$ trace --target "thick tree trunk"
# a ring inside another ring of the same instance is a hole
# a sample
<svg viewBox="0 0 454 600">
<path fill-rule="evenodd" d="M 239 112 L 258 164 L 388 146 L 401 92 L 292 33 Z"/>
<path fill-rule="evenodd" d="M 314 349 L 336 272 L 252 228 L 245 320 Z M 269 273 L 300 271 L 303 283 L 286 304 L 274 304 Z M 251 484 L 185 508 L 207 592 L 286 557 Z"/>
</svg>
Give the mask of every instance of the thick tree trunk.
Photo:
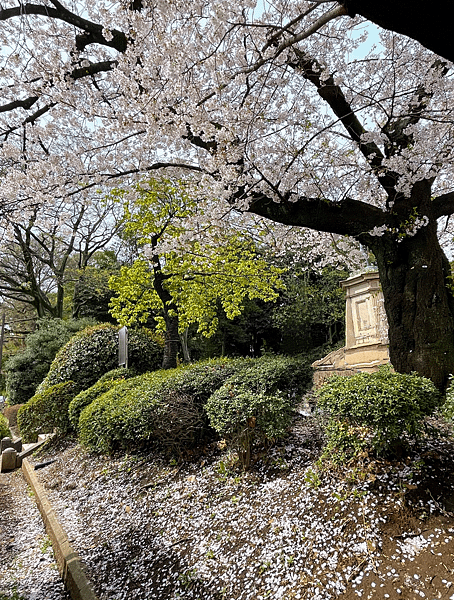
<svg viewBox="0 0 454 600">
<path fill-rule="evenodd" d="M 384 236 L 369 245 L 377 259 L 389 328 L 389 349 L 391 362 L 397 371 L 407 373 L 414 371 L 431 379 L 440 390 L 444 390 L 450 374 L 454 372 L 454 300 L 451 286 L 450 265 L 437 239 L 436 222 L 434 219 L 428 226 L 423 227 L 413 236 L 403 236 L 399 242 L 395 236 Z"/>
</svg>

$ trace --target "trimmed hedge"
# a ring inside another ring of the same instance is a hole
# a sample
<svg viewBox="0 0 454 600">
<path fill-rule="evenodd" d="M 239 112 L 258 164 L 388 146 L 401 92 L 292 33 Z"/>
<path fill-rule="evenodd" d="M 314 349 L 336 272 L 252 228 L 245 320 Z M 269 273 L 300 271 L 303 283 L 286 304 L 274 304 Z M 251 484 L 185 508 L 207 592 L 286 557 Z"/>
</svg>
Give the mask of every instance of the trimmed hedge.
<svg viewBox="0 0 454 600">
<path fill-rule="evenodd" d="M 148 373 L 120 384 L 96 399 L 82 411 L 79 421 L 80 442 L 95 452 L 111 453 L 118 449 L 128 449 L 132 447 L 142 446 L 152 441 L 180 450 L 193 444 L 207 433 L 207 420 L 202 406 L 212 393 L 248 361 L 244 359 L 219 359 L 167 370 Z"/>
<path fill-rule="evenodd" d="M 38 388 L 37 392 L 42 392 L 56 384 L 71 380 L 76 384 L 78 392 L 91 387 L 104 374 L 118 367 L 118 327 L 108 324 L 100 324 L 85 329 L 74 336 L 58 353 L 52 363 L 48 374 Z M 162 360 L 163 348 L 162 339 L 150 331 L 145 329 L 129 331 L 129 362 L 133 370 L 138 373 L 142 373 L 160 368 Z"/>
<path fill-rule="evenodd" d="M 68 406 L 76 394 L 77 386 L 74 382 L 70 381 L 57 384 L 40 393 L 35 394 L 31 399 L 18 410 L 17 419 L 20 432 L 25 443 L 36 442 L 38 433 L 50 433 L 56 430 L 60 433 L 65 434 L 71 429 L 68 413 Z"/>
<path fill-rule="evenodd" d="M 110 454 L 119 449 L 137 448 L 144 445 L 151 437 L 156 421 L 160 398 L 159 391 L 159 386 L 166 378 L 171 376 L 173 370 L 151 372 L 128 380 L 113 387 L 82 410 L 79 420 L 79 439 L 81 444 L 93 451 L 99 453 Z"/>
<path fill-rule="evenodd" d="M 243 369 L 237 370 L 235 374 L 227 380 L 226 385 L 232 387 L 241 386 L 257 393 L 274 395 L 277 391 L 281 391 L 290 397 L 296 397 L 303 394 L 312 383 L 312 369 L 309 362 L 304 357 L 298 356 L 289 357 L 277 355 L 265 355 L 257 359 L 243 359 Z"/>
<path fill-rule="evenodd" d="M 98 379 L 96 383 L 107 381 L 118 380 L 124 380 L 132 378 L 137 376 L 141 373 L 136 370 L 132 368 L 125 369 L 124 367 L 119 367 L 107 372 Z"/>
<path fill-rule="evenodd" d="M 267 356 L 259 359 L 218 359 L 169 370 L 150 373 L 125 381 L 99 396 L 81 411 L 78 425 L 81 443 L 93 451 L 103 453 L 111 453 L 117 450 L 135 448 L 154 442 L 179 450 L 191 445 L 207 436 L 215 433 L 209 425 L 205 406 L 214 392 L 223 386 L 227 386 L 225 394 L 230 397 L 229 390 L 240 387 L 241 394 L 250 393 L 241 408 L 241 419 L 248 418 L 248 402 L 260 407 L 254 418 L 259 420 L 260 425 L 253 437 L 257 439 L 276 438 L 286 428 L 294 397 L 306 389 L 311 377 L 310 367 L 299 358 L 292 358 Z M 265 405 L 270 402 L 274 403 L 275 416 L 271 416 L 265 409 Z M 283 423 L 280 429 L 277 423 L 280 419 Z"/>
<path fill-rule="evenodd" d="M 110 371 L 102 376 L 94 385 L 78 394 L 71 402 L 68 409 L 69 415 L 69 419 L 73 428 L 77 431 L 81 412 L 84 408 L 92 403 L 95 399 L 99 397 L 116 385 L 138 375 L 134 370 L 121 367 Z"/>
<path fill-rule="evenodd" d="M 243 468 L 249 468 L 254 445 L 280 438 L 286 435 L 292 416 L 294 400 L 306 391 L 312 380 L 312 370 L 308 361 L 299 356 L 291 357 L 266 355 L 258 359 L 248 361 L 242 370 L 238 371 L 211 395 L 205 407 L 211 427 L 220 435 L 225 438 L 228 445 L 236 451 Z"/>
<path fill-rule="evenodd" d="M 365 450 L 370 450 L 378 454 L 391 454 L 402 446 L 406 437 L 417 438 L 426 431 L 424 418 L 432 414 L 441 401 L 441 395 L 430 380 L 414 374 L 403 374 L 392 372 L 387 366 L 374 373 L 359 373 L 348 377 L 334 376 L 316 392 L 318 408 L 328 417 L 324 425 L 327 438 L 325 453 L 333 461 L 341 462 Z"/>
</svg>

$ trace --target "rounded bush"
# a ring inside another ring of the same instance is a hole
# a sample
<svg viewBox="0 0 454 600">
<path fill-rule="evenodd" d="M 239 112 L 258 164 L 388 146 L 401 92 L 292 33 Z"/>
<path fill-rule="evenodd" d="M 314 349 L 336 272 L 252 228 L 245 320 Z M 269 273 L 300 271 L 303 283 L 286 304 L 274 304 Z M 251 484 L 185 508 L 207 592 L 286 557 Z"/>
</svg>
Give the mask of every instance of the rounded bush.
<svg viewBox="0 0 454 600">
<path fill-rule="evenodd" d="M 161 445 L 180 450 L 195 443 L 206 433 L 207 421 L 203 411 L 203 405 L 215 389 L 221 386 L 238 369 L 242 368 L 244 360 L 218 359 L 168 370 L 164 370 L 146 374 L 124 382 L 97 398 L 81 412 L 79 420 L 79 431 L 81 443 L 95 452 L 110 453 L 118 449 L 126 449 L 146 444 L 151 441 L 157 442 Z"/>
<path fill-rule="evenodd" d="M 83 409 L 90 404 L 97 398 L 119 383 L 124 380 L 107 380 L 96 383 L 86 390 L 84 390 L 74 397 L 70 403 L 68 409 L 69 420 L 73 428 L 76 430 L 78 429 L 79 418 Z"/>
<path fill-rule="evenodd" d="M 118 380 L 124 380 L 129 379 L 136 376 L 141 374 L 132 368 L 125 369 L 124 367 L 117 367 L 101 376 L 96 383 L 107 381 Z"/>
<path fill-rule="evenodd" d="M 110 454 L 119 449 L 139 448 L 152 438 L 161 401 L 159 390 L 161 382 L 172 375 L 172 370 L 166 370 L 149 373 L 124 381 L 97 398 L 90 404 L 82 410 L 79 420 L 79 439 L 81 444 L 93 451 L 99 453 Z"/>
<path fill-rule="evenodd" d="M 238 454 L 239 460 L 244 468 L 248 468 L 250 464 L 252 449 L 257 442 L 271 441 L 285 436 L 291 421 L 293 410 L 293 402 L 289 397 L 278 392 L 274 395 L 252 391 L 249 386 L 232 383 L 230 379 L 225 385 L 211 395 L 205 407 L 211 425 L 227 442 Z"/>
<path fill-rule="evenodd" d="M 278 355 L 266 355 L 257 359 L 243 359 L 241 366 L 229 380 L 229 385 L 237 385 L 244 386 L 255 392 L 274 395 L 278 390 L 290 397 L 296 397 L 303 394 L 308 388 L 312 380 L 312 369 L 309 362 L 300 356 L 296 356 L 290 357 Z"/>
<path fill-rule="evenodd" d="M 5 437 L 11 437 L 11 433 L 9 427 L 8 421 L 4 415 L 0 413 L 0 439 L 2 439 Z"/>
<path fill-rule="evenodd" d="M 318 408 L 326 414 L 325 431 L 328 440 L 326 453 L 336 460 L 341 461 L 365 449 L 369 449 L 379 454 L 389 454 L 401 446 L 406 436 L 417 438 L 425 431 L 424 418 L 432 413 L 441 402 L 441 395 L 430 380 L 414 374 L 393 373 L 390 368 L 385 367 L 372 374 L 360 373 L 347 377 L 335 376 L 316 392 Z"/>
<path fill-rule="evenodd" d="M 119 367 L 104 374 L 94 385 L 78 394 L 71 402 L 68 409 L 69 417 L 72 426 L 76 431 L 78 428 L 79 420 L 82 410 L 97 398 L 112 388 L 113 386 L 138 375 L 133 369 Z"/>
<path fill-rule="evenodd" d="M 71 380 L 74 381 L 79 391 L 89 388 L 104 374 L 118 367 L 118 328 L 110 324 L 100 324 L 85 329 L 77 334 L 59 351 L 51 365 L 49 372 L 37 391 L 41 392 L 56 384 Z M 148 330 L 129 330 L 129 362 L 133 370 L 139 374 L 159 368 L 162 360 L 163 346 L 162 339 Z"/>
<path fill-rule="evenodd" d="M 50 433 L 56 430 L 60 433 L 67 433 L 71 427 L 68 415 L 68 406 L 76 394 L 77 386 L 74 382 L 69 381 L 54 385 L 40 393 L 35 394 L 31 399 L 18 410 L 17 419 L 20 432 L 24 442 L 28 443 L 36 441 L 38 433 Z"/>
</svg>

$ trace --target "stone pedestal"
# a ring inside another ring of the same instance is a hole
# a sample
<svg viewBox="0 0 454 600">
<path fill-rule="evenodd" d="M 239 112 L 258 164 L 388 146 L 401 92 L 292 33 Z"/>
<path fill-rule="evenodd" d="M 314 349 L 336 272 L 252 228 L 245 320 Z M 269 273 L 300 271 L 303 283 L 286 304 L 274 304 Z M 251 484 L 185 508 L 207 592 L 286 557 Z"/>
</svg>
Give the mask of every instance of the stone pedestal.
<svg viewBox="0 0 454 600">
<path fill-rule="evenodd" d="M 332 374 L 350 375 L 360 371 L 376 371 L 380 365 L 389 364 L 388 339 L 387 334 L 388 328 L 378 274 L 376 271 L 360 273 L 340 283 L 346 291 L 346 347 L 332 352 L 322 359 L 313 363 L 314 373 L 314 384 L 317 388 Z"/>
<path fill-rule="evenodd" d="M 4 437 L 0 442 L 0 455 L 5 449 L 10 448 L 14 448 L 17 452 L 21 452 L 22 450 L 22 438 L 15 439 L 14 442 L 11 438 L 7 437 Z"/>
<path fill-rule="evenodd" d="M 13 448 L 6 448 L 1 455 L 1 460 L 0 471 L 3 472 L 13 470 L 16 468 L 17 458 L 17 451 Z"/>
</svg>

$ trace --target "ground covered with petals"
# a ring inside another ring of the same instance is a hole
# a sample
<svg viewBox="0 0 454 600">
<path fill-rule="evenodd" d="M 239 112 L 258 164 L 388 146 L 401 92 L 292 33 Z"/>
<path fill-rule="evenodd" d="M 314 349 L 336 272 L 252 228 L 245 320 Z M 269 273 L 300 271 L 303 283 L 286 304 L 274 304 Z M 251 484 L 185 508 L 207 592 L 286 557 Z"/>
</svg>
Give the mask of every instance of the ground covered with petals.
<svg viewBox="0 0 454 600">
<path fill-rule="evenodd" d="M 298 414 L 289 437 L 258 457 L 247 474 L 237 469 L 230 454 L 218 444 L 212 444 L 179 461 L 155 452 L 107 458 L 90 456 L 74 443 L 52 448 L 33 460 L 56 459 L 54 463 L 38 471 L 69 538 L 81 556 L 100 600 L 172 600 L 181 599 L 226 600 L 367 598 L 454 599 L 454 442 L 451 436 L 424 442 L 397 461 L 375 460 L 368 456 L 343 470 L 318 470 L 315 464 L 321 453 L 323 439 L 315 418 Z"/>
</svg>

